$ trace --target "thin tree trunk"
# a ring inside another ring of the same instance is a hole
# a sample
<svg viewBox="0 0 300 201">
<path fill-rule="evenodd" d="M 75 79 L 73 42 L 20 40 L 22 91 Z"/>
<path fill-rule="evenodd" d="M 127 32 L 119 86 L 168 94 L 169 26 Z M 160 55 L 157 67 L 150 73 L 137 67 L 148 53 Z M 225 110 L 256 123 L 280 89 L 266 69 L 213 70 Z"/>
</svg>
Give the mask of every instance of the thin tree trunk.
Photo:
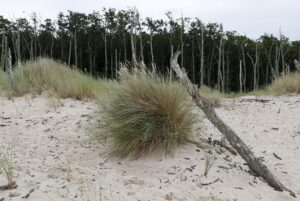
<svg viewBox="0 0 300 201">
<path fill-rule="evenodd" d="M 16 47 L 17 59 L 16 57 L 17 66 L 20 67 L 21 65 L 21 49 L 20 45 L 21 47 L 20 42 L 21 42 L 20 35 L 20 31 L 18 27 L 16 42 Z"/>
<path fill-rule="evenodd" d="M 222 88 L 222 92 L 225 92 L 225 52 L 224 54 L 225 50 L 225 47 L 223 47 L 222 54 L 222 77 L 221 81 L 222 85 L 221 84 Z"/>
<path fill-rule="evenodd" d="M 201 55 L 200 70 L 200 84 L 202 87 L 204 80 L 204 28 L 202 24 L 201 29 Z"/>
<path fill-rule="evenodd" d="M 279 49 L 277 44 L 276 43 L 275 54 L 275 62 L 274 60 L 275 66 L 275 75 L 274 79 L 278 77 L 279 75 L 279 68 L 280 54 L 280 49 Z"/>
<path fill-rule="evenodd" d="M 61 43 L 61 61 L 65 61 L 64 56 L 64 46 L 62 41 Z"/>
<path fill-rule="evenodd" d="M 69 53 L 68 62 L 68 66 L 72 65 L 71 64 L 71 55 L 72 51 L 71 53 L 72 49 L 72 40 L 70 40 L 69 45 Z"/>
<path fill-rule="evenodd" d="M 131 43 L 132 59 L 132 64 L 133 66 L 137 66 L 136 52 L 135 45 L 134 37 L 133 32 L 133 23 L 130 30 Z"/>
<path fill-rule="evenodd" d="M 256 157 L 253 153 L 246 145 L 230 127 L 226 125 L 223 121 L 217 114 L 211 104 L 203 97 L 199 93 L 196 86 L 192 84 L 184 71 L 182 71 L 177 61 L 180 52 L 176 52 L 172 59 L 172 67 L 176 73 L 180 80 L 183 85 L 184 85 L 198 107 L 204 112 L 211 123 L 224 135 L 231 145 L 239 154 L 246 162 L 250 169 L 258 175 L 262 177 L 266 182 L 276 190 L 281 191 L 289 191 L 290 195 L 296 197 L 294 193 L 283 185 L 269 170 L 262 162 L 259 158 Z"/>
<path fill-rule="evenodd" d="M 241 94 L 243 92 L 243 88 L 242 75 L 242 60 L 240 60 L 239 71 L 239 78 L 240 92 Z"/>
<path fill-rule="evenodd" d="M 74 39 L 74 64 L 77 68 L 78 67 L 78 63 L 76 62 L 78 62 L 77 47 L 77 33 L 75 30 Z"/>
<path fill-rule="evenodd" d="M 195 73 L 196 75 L 195 70 L 195 55 L 194 57 L 195 52 L 195 48 L 194 45 L 195 47 L 194 42 L 194 34 L 193 32 L 192 39 L 192 70 L 193 78 L 193 82 L 195 82 Z"/>
<path fill-rule="evenodd" d="M 12 66 L 12 58 L 10 48 L 8 48 L 7 61 L 8 76 L 10 83 L 12 90 L 14 86 L 14 80 Z"/>
<path fill-rule="evenodd" d="M 243 76 L 242 74 L 243 79 L 243 83 L 244 91 L 245 91 L 247 90 L 246 85 L 247 78 L 246 63 L 245 53 L 244 48 L 242 43 L 241 47 L 242 53 L 243 67 Z"/>
<path fill-rule="evenodd" d="M 107 78 L 108 68 L 107 52 L 107 40 L 106 31 L 106 27 L 104 27 L 104 37 L 103 35 L 104 39 L 104 44 L 105 48 L 104 46 L 105 50 L 105 78 Z"/>
<path fill-rule="evenodd" d="M 140 30 L 139 36 L 140 42 L 140 53 L 141 61 L 144 62 L 143 46 L 142 34 Z"/>
<path fill-rule="evenodd" d="M 184 67 L 184 45 L 183 41 L 184 29 L 184 20 L 182 15 L 181 18 L 181 33 L 180 31 L 181 35 L 180 33 L 181 48 L 181 66 Z"/>
<path fill-rule="evenodd" d="M 229 56 L 229 52 L 227 52 L 226 57 L 226 64 L 227 62 L 226 69 L 227 69 L 226 72 L 226 79 L 228 83 L 229 80 L 229 73 L 230 63 Z M 229 84 L 227 84 L 226 90 L 229 91 L 230 89 L 229 88 Z"/>
<path fill-rule="evenodd" d="M 218 57 L 218 66 L 217 81 L 217 88 L 220 92 L 221 90 L 221 83 L 222 77 L 221 79 L 222 75 L 221 71 L 222 57 L 222 51 L 223 41 L 223 37 L 221 34 L 220 43 L 218 49 L 219 50 Z"/>
<path fill-rule="evenodd" d="M 53 51 L 54 41 L 52 33 L 51 36 L 51 42 L 50 53 L 50 57 L 52 60 L 53 56 Z"/>
<path fill-rule="evenodd" d="M 116 48 L 115 50 L 115 78 L 117 78 L 118 66 L 118 52 Z"/>
<path fill-rule="evenodd" d="M 169 76 L 170 80 L 173 80 L 173 69 L 171 67 L 172 61 L 170 58 L 170 65 L 169 74 L 170 78 Z M 174 47 L 171 43 L 170 49 L 171 47 L 171 55 L 170 53 L 172 59 L 173 57 L 174 51 Z"/>
<path fill-rule="evenodd" d="M 151 30 L 150 37 L 150 45 L 151 59 L 151 63 L 152 65 L 156 62 L 154 62 L 153 47 L 153 34 Z"/>
<path fill-rule="evenodd" d="M 2 44 L 1 48 L 2 47 L 1 53 L 1 57 L 0 70 L 1 68 L 4 72 L 5 71 L 5 67 L 6 59 L 7 55 L 6 57 L 7 47 L 7 39 L 4 33 L 2 35 Z"/>
<path fill-rule="evenodd" d="M 31 34 L 31 42 L 30 47 L 31 45 L 30 50 L 30 60 L 33 60 L 34 59 L 34 55 L 33 44 L 33 37 Z"/>
<path fill-rule="evenodd" d="M 110 33 L 110 37 L 111 35 L 110 42 L 110 76 L 112 79 L 114 75 L 113 72 L 113 67 L 114 69 L 113 65 L 114 59 L 113 51 L 114 53 L 113 46 L 113 36 L 111 32 Z"/>
<path fill-rule="evenodd" d="M 257 90 L 258 86 L 258 79 L 257 79 L 258 77 L 257 72 L 259 65 L 259 57 L 258 46 L 256 43 L 255 58 L 255 62 L 254 60 L 250 54 L 248 52 L 247 54 L 250 59 L 253 66 L 253 89 L 254 91 Z"/>
<path fill-rule="evenodd" d="M 126 35 L 125 31 L 123 31 L 123 35 L 124 45 L 124 62 L 128 61 L 127 60 L 127 50 L 126 45 L 127 47 L 126 42 Z"/>
<path fill-rule="evenodd" d="M 92 50 L 90 44 L 90 40 L 88 40 L 88 45 L 89 59 L 89 73 L 92 74 L 93 65 L 92 56 Z"/>
</svg>

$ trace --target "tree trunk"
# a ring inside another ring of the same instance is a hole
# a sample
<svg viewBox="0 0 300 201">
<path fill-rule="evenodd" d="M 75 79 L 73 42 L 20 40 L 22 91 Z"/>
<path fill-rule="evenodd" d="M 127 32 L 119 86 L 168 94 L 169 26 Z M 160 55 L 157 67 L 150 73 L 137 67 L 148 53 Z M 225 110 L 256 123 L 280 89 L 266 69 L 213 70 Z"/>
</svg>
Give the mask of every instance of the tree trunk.
<svg viewBox="0 0 300 201">
<path fill-rule="evenodd" d="M 51 41 L 50 54 L 50 55 L 51 60 L 53 56 L 53 52 L 54 40 L 53 35 L 51 33 Z"/>
<path fill-rule="evenodd" d="M 169 75 L 169 79 L 172 80 L 173 78 L 173 70 L 171 66 L 172 62 L 171 58 L 170 60 L 170 64 Z M 173 58 L 174 52 L 174 47 L 171 43 L 170 49 L 171 47 L 170 51 L 171 49 L 171 55 L 170 53 L 171 57 L 172 58 Z"/>
<path fill-rule="evenodd" d="M 221 34 L 220 43 L 218 49 L 219 50 L 218 59 L 218 66 L 217 81 L 217 88 L 220 92 L 221 90 L 221 85 L 222 75 L 221 71 L 222 57 L 222 51 L 223 37 Z"/>
<path fill-rule="evenodd" d="M 2 37 L 2 44 L 1 57 L 0 70 L 1 68 L 4 72 L 5 71 L 6 57 L 7 59 L 6 53 L 7 55 L 7 38 L 5 34 L 3 32 Z"/>
<path fill-rule="evenodd" d="M 222 92 L 225 92 L 225 52 L 224 54 L 225 50 L 225 47 L 223 47 L 222 54 L 222 79 L 221 80 Z"/>
<path fill-rule="evenodd" d="M 198 107 L 204 112 L 211 123 L 224 135 L 231 145 L 239 154 L 246 162 L 251 170 L 259 176 L 260 176 L 271 186 L 276 190 L 281 191 L 288 191 L 292 196 L 296 197 L 294 193 L 283 185 L 269 170 L 261 161 L 260 159 L 256 157 L 253 153 L 246 145 L 236 134 L 230 127 L 226 125 L 223 121 L 217 114 L 211 104 L 203 97 L 199 93 L 196 86 L 192 84 L 185 72 L 186 71 L 182 71 L 177 61 L 180 52 L 176 52 L 172 59 L 172 67 L 176 73 L 179 78 L 181 82 L 186 88 Z"/>
<path fill-rule="evenodd" d="M 274 79 L 278 77 L 279 75 L 279 67 L 280 53 L 280 49 L 279 49 L 277 44 L 276 43 L 275 54 L 275 62 L 274 60 L 275 66 L 275 72 L 274 72 L 275 74 Z"/>
<path fill-rule="evenodd" d="M 61 61 L 65 61 L 64 58 L 64 49 L 63 40 L 61 43 Z"/>
<path fill-rule="evenodd" d="M 20 40 L 21 42 L 20 37 L 20 32 L 18 27 L 18 29 L 16 39 L 16 58 L 17 66 L 20 67 L 21 65 L 21 53 Z"/>
<path fill-rule="evenodd" d="M 140 30 L 139 36 L 140 42 L 140 53 L 141 61 L 144 62 L 143 46 L 142 34 Z"/>
<path fill-rule="evenodd" d="M 196 75 L 195 70 L 195 55 L 194 57 L 195 52 L 195 48 L 194 45 L 195 47 L 194 42 L 194 33 L 192 33 L 192 67 L 193 81 L 195 84 L 195 73 Z"/>
<path fill-rule="evenodd" d="M 33 44 L 33 37 L 31 34 L 31 38 L 30 51 L 30 60 L 33 60 L 34 59 L 34 55 Z"/>
<path fill-rule="evenodd" d="M 243 83 L 244 91 L 248 90 L 247 89 L 246 87 L 247 75 L 246 64 L 245 53 L 244 48 L 242 43 L 241 47 L 242 53 L 243 67 L 243 72 L 244 72 L 242 76 L 243 78 Z"/>
<path fill-rule="evenodd" d="M 204 85 L 203 84 L 204 78 L 204 28 L 202 24 L 201 29 L 201 55 L 200 70 L 200 86 Z"/>
<path fill-rule="evenodd" d="M 181 35 L 180 33 L 181 48 L 181 66 L 184 67 L 184 45 L 183 41 L 184 29 L 184 20 L 182 15 L 181 18 L 181 33 L 180 31 Z"/>
<path fill-rule="evenodd" d="M 250 54 L 248 52 L 247 54 L 250 59 L 253 66 L 253 89 L 254 91 L 257 90 L 258 86 L 258 79 L 257 79 L 258 77 L 257 72 L 259 65 L 259 57 L 258 46 L 256 43 L 255 58 L 255 62 L 254 60 Z"/>
<path fill-rule="evenodd" d="M 126 42 L 126 34 L 124 30 L 123 29 L 123 33 L 124 47 L 124 62 L 128 61 L 127 60 L 127 50 L 126 45 L 127 47 Z"/>
<path fill-rule="evenodd" d="M 114 58 L 113 51 L 114 53 L 113 46 L 113 36 L 111 31 L 110 33 L 110 76 L 113 80 L 113 71 L 114 65 L 113 67 Z"/>
<path fill-rule="evenodd" d="M 71 53 L 72 49 L 72 40 L 70 40 L 69 47 L 69 53 L 68 62 L 68 66 L 72 65 L 71 64 L 71 55 L 72 51 Z"/>
<path fill-rule="evenodd" d="M 151 31 L 150 36 L 150 45 L 151 59 L 151 63 L 152 65 L 156 62 L 154 62 L 153 47 L 153 34 Z"/>
<path fill-rule="evenodd" d="M 115 78 L 117 78 L 118 66 L 118 52 L 116 48 L 115 50 Z"/>
<path fill-rule="evenodd" d="M 74 39 L 74 64 L 77 68 L 78 67 L 78 63 L 76 62 L 78 62 L 77 47 L 77 33 L 75 30 Z"/>
<path fill-rule="evenodd" d="M 132 23 L 130 31 L 131 43 L 132 59 L 132 64 L 134 67 L 137 66 L 136 52 L 135 45 L 134 37 L 133 32 L 133 25 Z"/>
<path fill-rule="evenodd" d="M 8 48 L 7 61 L 8 76 L 10 83 L 12 89 L 13 89 L 14 83 L 13 73 L 12 66 L 12 60 L 10 48 Z"/>
<path fill-rule="evenodd" d="M 244 92 L 243 91 L 243 87 L 242 76 L 242 60 L 240 60 L 240 63 L 239 68 L 240 66 L 239 71 L 239 79 L 240 93 Z"/>
<path fill-rule="evenodd" d="M 106 27 L 104 27 L 104 37 L 103 35 L 104 39 L 104 43 L 105 55 L 105 78 L 107 78 L 108 68 L 107 52 L 107 40 L 106 31 Z"/>
</svg>

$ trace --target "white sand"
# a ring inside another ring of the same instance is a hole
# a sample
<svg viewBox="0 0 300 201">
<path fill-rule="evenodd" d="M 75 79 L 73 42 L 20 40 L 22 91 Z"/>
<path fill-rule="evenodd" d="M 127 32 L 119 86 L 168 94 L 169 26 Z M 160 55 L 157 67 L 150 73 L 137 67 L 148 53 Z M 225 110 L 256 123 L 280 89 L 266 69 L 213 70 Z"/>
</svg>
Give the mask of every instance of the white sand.
<svg viewBox="0 0 300 201">
<path fill-rule="evenodd" d="M 44 97 L 28 98 L 16 98 L 12 101 L 0 96 L 0 153 L 5 152 L 6 147 L 12 146 L 14 154 L 14 179 L 18 185 L 17 189 L 0 192 L 0 200 L 26 200 L 22 198 L 31 188 L 35 189 L 27 200 L 39 201 L 74 200 L 82 200 L 81 189 L 85 186 L 89 186 L 92 192 L 84 191 L 90 195 L 98 192 L 101 187 L 102 200 L 123 201 L 158 201 L 162 200 L 185 201 L 231 200 L 248 201 L 256 200 L 273 201 L 279 201 L 298 200 L 293 198 L 286 192 L 276 192 L 262 180 L 251 175 L 248 168 L 240 157 L 231 155 L 226 158 L 226 154 L 215 154 L 216 160 L 206 179 L 203 175 L 205 160 L 205 150 L 200 150 L 190 143 L 178 148 L 173 157 L 150 156 L 136 160 L 108 158 L 107 154 L 109 150 L 109 143 L 93 141 L 85 141 L 90 137 L 86 128 L 93 119 L 93 113 L 97 108 L 93 102 L 81 102 L 68 99 L 62 101 L 65 105 L 54 111 L 50 106 L 50 101 Z M 271 102 L 265 103 L 250 101 L 253 97 L 226 101 L 222 107 L 217 110 L 218 114 L 230 125 L 254 152 L 258 156 L 263 157 L 264 162 L 284 184 L 292 189 L 300 198 L 300 96 L 291 96 L 289 97 L 264 97 Z M 220 138 L 221 136 L 208 121 L 204 120 L 203 124 L 207 127 L 201 132 L 204 137 Z M 5 176 L 0 173 L 0 185 L 6 185 Z M 216 183 L 206 186 L 200 185 L 219 179 Z M 273 152 L 280 156 L 282 160 L 275 158 Z M 17 193 L 17 197 L 8 197 L 12 193 Z M 71 176 L 71 181 L 67 181 L 68 171 Z"/>
</svg>

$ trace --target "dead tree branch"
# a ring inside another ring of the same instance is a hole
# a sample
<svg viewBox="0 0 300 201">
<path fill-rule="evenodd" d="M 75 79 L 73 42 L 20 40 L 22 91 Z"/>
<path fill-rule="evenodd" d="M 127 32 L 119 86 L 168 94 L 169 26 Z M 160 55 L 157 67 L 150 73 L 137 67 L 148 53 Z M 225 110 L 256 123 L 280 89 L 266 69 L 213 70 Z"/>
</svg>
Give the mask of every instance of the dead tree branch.
<svg viewBox="0 0 300 201">
<path fill-rule="evenodd" d="M 222 119 L 218 116 L 214 109 L 208 101 L 203 97 L 199 93 L 196 85 L 192 84 L 184 70 L 182 70 L 177 61 L 179 54 L 180 56 L 180 51 L 177 51 L 171 59 L 171 68 L 173 68 L 180 80 L 183 85 L 184 85 L 198 107 L 205 113 L 207 117 L 214 126 L 224 135 L 231 145 L 239 154 L 246 162 L 250 169 L 258 175 L 262 177 L 266 182 L 276 190 L 281 191 L 289 191 L 290 195 L 296 197 L 294 192 L 285 187 L 269 170 L 261 161 L 260 159 L 256 157 L 253 153 L 246 145 L 230 127 L 226 125 Z"/>
</svg>

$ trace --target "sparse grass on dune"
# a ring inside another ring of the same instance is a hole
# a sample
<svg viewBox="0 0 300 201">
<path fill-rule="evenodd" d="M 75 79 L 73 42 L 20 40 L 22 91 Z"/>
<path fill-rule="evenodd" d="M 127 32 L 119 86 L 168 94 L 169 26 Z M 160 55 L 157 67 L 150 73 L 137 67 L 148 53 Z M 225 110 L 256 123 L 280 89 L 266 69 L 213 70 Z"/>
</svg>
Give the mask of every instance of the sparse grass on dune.
<svg viewBox="0 0 300 201">
<path fill-rule="evenodd" d="M 104 130 L 113 140 L 113 147 L 112 153 L 119 157 L 132 157 L 136 158 L 152 152 L 170 154 L 178 144 L 183 143 L 186 139 L 190 137 L 194 117 L 191 111 L 192 107 L 191 102 L 187 100 L 188 96 L 185 90 L 179 83 L 170 81 L 162 78 L 154 73 L 147 72 L 144 70 L 136 69 L 131 73 L 124 67 L 120 72 L 120 84 L 116 91 L 109 98 L 103 109 Z"/>
<path fill-rule="evenodd" d="M 215 107 L 216 107 L 220 106 L 221 102 L 221 98 L 222 99 L 224 95 L 220 92 L 217 90 L 212 89 L 206 86 L 201 86 L 201 88 L 199 90 L 201 95 L 205 97 L 209 102 L 211 104 Z"/>
<path fill-rule="evenodd" d="M 27 93 L 38 94 L 42 93 L 44 91 L 49 91 L 57 96 L 61 98 L 73 98 L 77 99 L 90 98 L 98 98 L 115 84 L 116 82 L 105 80 L 99 79 L 97 80 L 75 68 L 71 68 L 66 65 L 65 64 L 48 59 L 43 58 L 36 61 L 31 61 L 24 63 L 21 67 L 14 69 L 14 86 L 12 90 L 12 95 L 17 96 L 21 96 Z M 4 83 L 3 86 L 7 86 Z"/>
<path fill-rule="evenodd" d="M 10 86 L 7 74 L 0 69 L 0 94 L 1 96 L 1 91 L 4 92 L 8 92 L 10 90 Z"/>
<path fill-rule="evenodd" d="M 276 96 L 294 94 L 300 94 L 300 73 L 298 72 L 294 72 L 286 75 L 283 75 L 279 77 L 272 83 L 266 87 L 255 91 L 251 91 L 246 93 L 222 93 L 216 90 L 210 88 L 206 86 L 202 86 L 200 89 L 200 93 L 205 97 L 215 106 L 216 106 L 220 105 L 222 99 L 225 98 L 236 98 L 244 96 Z"/>
<path fill-rule="evenodd" d="M 270 94 L 271 95 L 282 95 L 296 93 L 296 94 L 300 94 L 300 74 L 299 72 L 296 72 L 281 76 L 277 79 L 269 86 L 266 88 L 266 92 Z"/>
</svg>

